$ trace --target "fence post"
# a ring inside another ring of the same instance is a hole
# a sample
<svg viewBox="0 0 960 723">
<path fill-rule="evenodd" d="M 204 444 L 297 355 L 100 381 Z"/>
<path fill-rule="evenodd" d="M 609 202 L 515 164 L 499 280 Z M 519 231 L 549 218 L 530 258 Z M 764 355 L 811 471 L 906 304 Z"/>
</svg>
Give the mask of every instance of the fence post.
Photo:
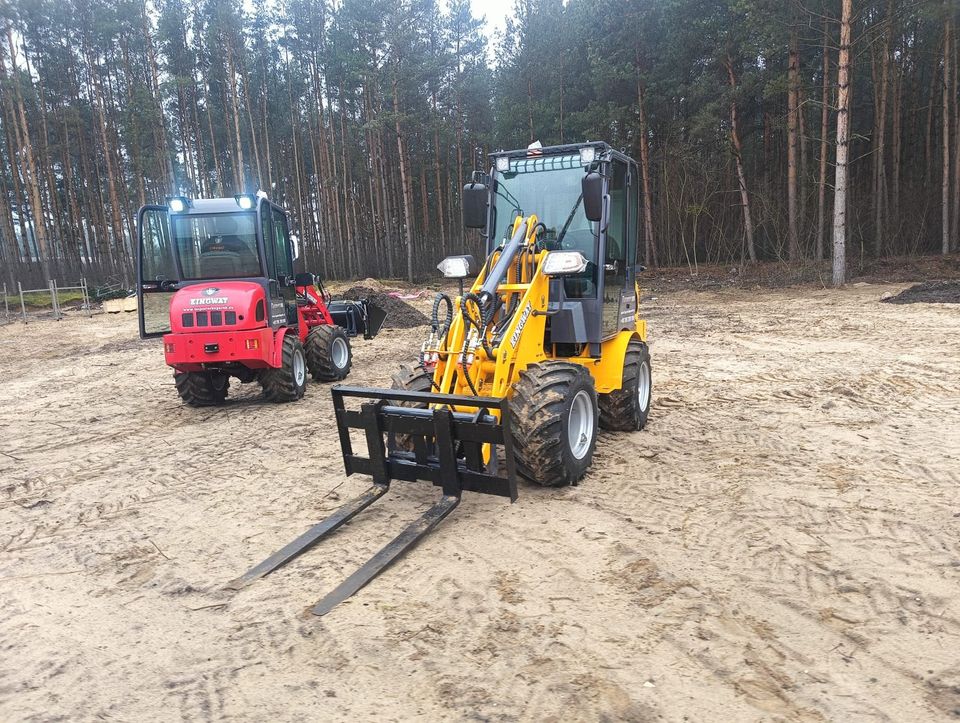
<svg viewBox="0 0 960 723">
<path fill-rule="evenodd" d="M 51 297 L 51 303 L 55 320 L 60 320 L 60 315 L 58 309 L 57 303 L 55 282 L 51 279 L 48 285 L 49 290 Z"/>
<path fill-rule="evenodd" d="M 81 281 L 81 285 L 84 301 L 84 309 L 86 310 L 86 314 L 88 318 L 92 318 L 92 310 L 90 304 L 87 283 L 86 279 L 82 277 Z"/>
<path fill-rule="evenodd" d="M 22 285 L 19 281 L 17 282 L 19 294 L 22 313 L 23 323 L 27 325 L 27 316 L 23 294 Z"/>
</svg>

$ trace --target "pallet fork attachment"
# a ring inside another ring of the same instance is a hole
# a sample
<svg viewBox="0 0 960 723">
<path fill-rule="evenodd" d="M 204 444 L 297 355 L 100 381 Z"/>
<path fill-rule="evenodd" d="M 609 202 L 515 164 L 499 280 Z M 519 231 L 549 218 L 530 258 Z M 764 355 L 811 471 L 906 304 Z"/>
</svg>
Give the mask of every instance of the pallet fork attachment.
<svg viewBox="0 0 960 723">
<path fill-rule="evenodd" d="M 393 480 L 426 480 L 443 490 L 438 502 L 310 609 L 313 614 L 322 616 L 366 585 L 431 531 L 458 506 L 463 490 L 517 499 L 516 474 L 510 432 L 510 414 L 508 400 L 410 391 L 334 386 L 332 392 L 346 475 L 365 473 L 373 478 L 374 485 L 227 586 L 233 590 L 241 589 L 301 555 L 387 493 Z M 349 430 L 362 429 L 367 446 L 367 456 L 355 454 Z M 346 408 L 345 398 L 363 398 L 359 411 Z M 504 475 L 498 474 L 497 446 L 504 448 Z M 396 439 L 402 435 L 411 451 L 397 449 Z M 402 402 L 424 406 L 395 406 Z M 499 418 L 490 411 L 499 411 Z"/>
</svg>

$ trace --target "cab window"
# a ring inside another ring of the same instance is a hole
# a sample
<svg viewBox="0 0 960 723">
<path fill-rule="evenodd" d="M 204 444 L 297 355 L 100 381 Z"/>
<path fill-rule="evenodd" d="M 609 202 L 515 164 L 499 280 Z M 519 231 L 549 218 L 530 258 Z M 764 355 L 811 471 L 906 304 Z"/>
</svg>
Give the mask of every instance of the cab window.
<svg viewBox="0 0 960 723">
<path fill-rule="evenodd" d="M 251 213 L 233 213 L 229 214 L 193 214 L 173 216 L 173 242 L 183 270 L 184 279 L 205 279 L 255 277 L 260 275 L 260 260 L 257 250 L 255 230 L 255 216 Z"/>
<path fill-rule="evenodd" d="M 273 209 L 273 251 L 276 267 L 276 277 L 292 275 L 292 262 L 286 216 L 283 212 Z"/>
<path fill-rule="evenodd" d="M 260 220 L 261 232 L 263 239 L 263 244 L 265 251 L 267 271 L 268 276 L 275 278 L 274 240 L 273 229 L 272 208 L 269 202 L 262 200 L 260 208 Z"/>
</svg>

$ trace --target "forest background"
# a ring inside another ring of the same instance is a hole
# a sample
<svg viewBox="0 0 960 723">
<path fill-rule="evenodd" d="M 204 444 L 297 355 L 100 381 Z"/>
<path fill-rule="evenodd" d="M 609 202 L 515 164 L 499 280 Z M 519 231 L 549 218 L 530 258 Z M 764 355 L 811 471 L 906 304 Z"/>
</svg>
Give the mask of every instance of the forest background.
<svg viewBox="0 0 960 723">
<path fill-rule="evenodd" d="M 479 252 L 479 237 L 460 224 L 460 190 L 491 150 L 602 139 L 634 156 L 643 167 L 643 256 L 649 266 L 776 261 L 796 265 L 856 263 L 875 257 L 956 252 L 960 235 L 960 101 L 956 30 L 960 4 L 951 0 L 517 0 L 503 30 L 490 39 L 469 0 L 339 0 L 13 0 L 0 9 L 0 281 L 44 284 L 52 277 L 132 284 L 137 207 L 175 193 L 214 197 L 261 189 L 288 209 L 303 244 L 306 268 L 330 278 L 425 277 L 447 252 Z"/>
</svg>

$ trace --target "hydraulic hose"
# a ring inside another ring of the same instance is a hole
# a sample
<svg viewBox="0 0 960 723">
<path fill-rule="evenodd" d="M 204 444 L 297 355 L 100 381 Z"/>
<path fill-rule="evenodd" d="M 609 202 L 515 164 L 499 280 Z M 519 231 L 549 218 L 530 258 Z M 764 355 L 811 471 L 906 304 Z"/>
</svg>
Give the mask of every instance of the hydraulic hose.
<svg viewBox="0 0 960 723">
<path fill-rule="evenodd" d="M 453 303 L 451 299 L 447 294 L 440 292 L 435 297 L 432 309 L 431 322 L 432 331 L 439 337 L 443 337 L 451 324 L 453 317 Z M 446 312 L 442 325 L 439 320 L 439 311 L 441 302 L 445 302 Z"/>
</svg>

